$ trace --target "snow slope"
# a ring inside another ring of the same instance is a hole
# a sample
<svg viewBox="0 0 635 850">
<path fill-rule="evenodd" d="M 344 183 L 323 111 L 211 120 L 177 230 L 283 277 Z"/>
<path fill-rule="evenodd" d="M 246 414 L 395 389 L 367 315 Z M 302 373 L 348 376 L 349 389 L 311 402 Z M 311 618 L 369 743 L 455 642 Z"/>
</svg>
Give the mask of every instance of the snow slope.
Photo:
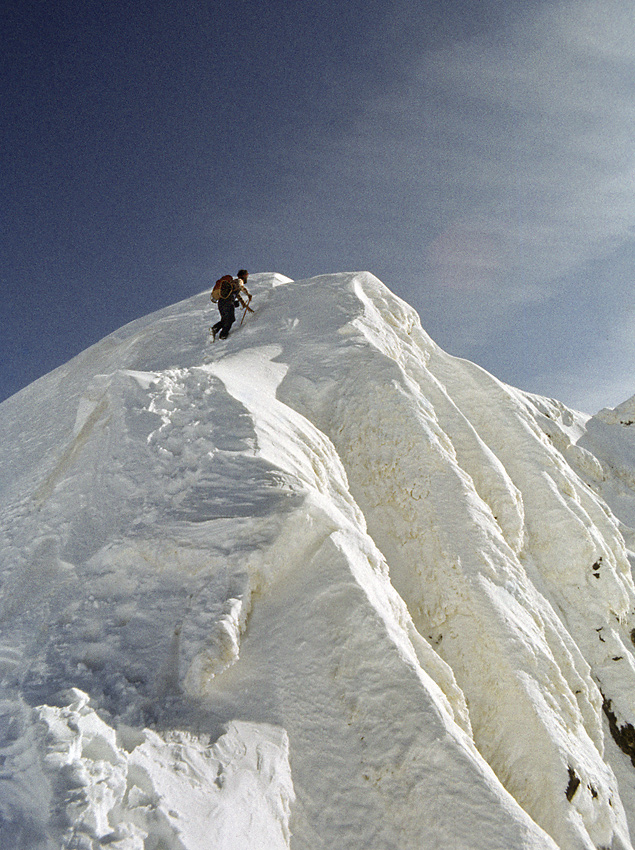
<svg viewBox="0 0 635 850">
<path fill-rule="evenodd" d="M 198 850 L 203 848 L 429 850 L 630 849 L 635 820 L 635 593 L 629 560 L 635 545 L 635 449 L 628 427 L 634 402 L 591 418 L 505 385 L 475 365 L 445 354 L 424 333 L 415 312 L 370 274 L 336 274 L 297 282 L 272 274 L 250 276 L 257 311 L 225 341 L 210 345 L 207 330 L 213 315 L 207 292 L 128 325 L 0 405 L 0 685 L 0 847 Z"/>
</svg>

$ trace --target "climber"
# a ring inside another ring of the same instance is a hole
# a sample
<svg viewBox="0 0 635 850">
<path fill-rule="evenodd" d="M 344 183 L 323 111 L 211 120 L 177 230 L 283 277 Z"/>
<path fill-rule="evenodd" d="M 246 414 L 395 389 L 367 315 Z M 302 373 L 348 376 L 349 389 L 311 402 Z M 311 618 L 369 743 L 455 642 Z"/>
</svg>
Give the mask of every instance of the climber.
<svg viewBox="0 0 635 850">
<path fill-rule="evenodd" d="M 224 276 L 217 281 L 211 295 L 211 299 L 217 302 L 221 320 L 211 327 L 213 341 L 217 335 L 222 339 L 226 339 L 235 320 L 235 308 L 241 306 L 245 308 L 245 315 L 247 311 L 254 312 L 249 306 L 252 296 L 247 289 L 245 284 L 248 277 L 248 272 L 242 268 L 235 279 L 228 275 Z M 247 295 L 247 303 L 242 297 Z"/>
</svg>

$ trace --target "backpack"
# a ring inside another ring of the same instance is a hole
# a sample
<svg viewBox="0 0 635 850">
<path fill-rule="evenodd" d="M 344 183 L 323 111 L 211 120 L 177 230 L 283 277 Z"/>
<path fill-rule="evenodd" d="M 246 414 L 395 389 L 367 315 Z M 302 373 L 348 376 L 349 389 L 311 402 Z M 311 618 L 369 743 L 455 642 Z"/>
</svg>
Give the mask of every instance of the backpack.
<svg viewBox="0 0 635 850">
<path fill-rule="evenodd" d="M 212 301 L 217 302 L 220 300 L 224 300 L 229 297 L 230 297 L 234 290 L 233 277 L 230 275 L 224 275 L 216 281 L 210 297 Z"/>
</svg>

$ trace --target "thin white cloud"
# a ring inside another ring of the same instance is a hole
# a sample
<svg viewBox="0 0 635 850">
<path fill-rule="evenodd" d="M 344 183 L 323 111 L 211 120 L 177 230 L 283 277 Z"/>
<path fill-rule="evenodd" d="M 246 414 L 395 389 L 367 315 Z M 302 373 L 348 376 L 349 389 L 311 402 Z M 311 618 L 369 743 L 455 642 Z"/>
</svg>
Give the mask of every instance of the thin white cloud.
<svg viewBox="0 0 635 850">
<path fill-rule="evenodd" d="M 635 224 L 635 3 L 629 0 L 577 0 L 565 3 L 539 4 L 532 21 L 473 40 L 444 46 L 413 61 L 400 90 L 374 99 L 357 127 L 357 143 L 344 136 L 341 149 L 349 147 L 349 170 L 368 168 L 370 181 L 393 182 L 395 194 L 401 194 L 412 218 L 411 234 L 420 240 L 420 253 L 430 283 L 453 295 L 496 295 L 497 311 L 549 295 L 554 281 L 582 264 L 609 252 L 632 235 Z"/>
<path fill-rule="evenodd" d="M 425 61 L 420 78 L 447 92 L 445 124 L 466 140 L 445 168 L 441 161 L 437 179 L 461 191 L 465 208 L 449 227 L 460 235 L 468 230 L 498 239 L 500 270 L 490 277 L 493 287 L 501 287 L 501 276 L 526 282 L 530 299 L 534 284 L 546 285 L 579 264 L 608 251 L 630 235 L 635 222 L 635 8 L 632 3 L 593 2 L 568 4 L 540 13 L 532 32 L 507 34 L 508 42 L 499 44 L 478 43 L 440 52 Z M 623 39 L 611 50 L 616 33 L 632 32 L 630 50 Z M 435 262 L 440 278 L 449 274 L 442 262 Z M 469 267 L 462 271 L 467 286 L 471 272 Z M 477 268 L 482 256 L 477 250 L 474 255 Z"/>
</svg>

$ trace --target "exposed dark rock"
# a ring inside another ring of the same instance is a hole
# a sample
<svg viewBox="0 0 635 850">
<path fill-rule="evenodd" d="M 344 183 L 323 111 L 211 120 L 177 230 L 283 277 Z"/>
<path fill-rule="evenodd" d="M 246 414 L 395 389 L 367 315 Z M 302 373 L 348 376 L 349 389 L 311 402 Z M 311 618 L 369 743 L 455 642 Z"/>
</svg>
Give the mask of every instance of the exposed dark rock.
<svg viewBox="0 0 635 850">
<path fill-rule="evenodd" d="M 566 791 L 566 797 L 569 802 L 571 802 L 577 790 L 581 783 L 580 779 L 577 775 L 574 769 L 569 766 L 568 768 L 569 778 L 569 782 Z"/>
<path fill-rule="evenodd" d="M 631 760 L 634 767 L 635 765 L 635 729 L 631 724 L 627 723 L 621 726 L 618 723 L 617 718 L 612 709 L 612 702 L 602 694 L 603 700 L 603 709 L 608 721 L 611 734 L 614 740 L 619 747 Z"/>
</svg>

